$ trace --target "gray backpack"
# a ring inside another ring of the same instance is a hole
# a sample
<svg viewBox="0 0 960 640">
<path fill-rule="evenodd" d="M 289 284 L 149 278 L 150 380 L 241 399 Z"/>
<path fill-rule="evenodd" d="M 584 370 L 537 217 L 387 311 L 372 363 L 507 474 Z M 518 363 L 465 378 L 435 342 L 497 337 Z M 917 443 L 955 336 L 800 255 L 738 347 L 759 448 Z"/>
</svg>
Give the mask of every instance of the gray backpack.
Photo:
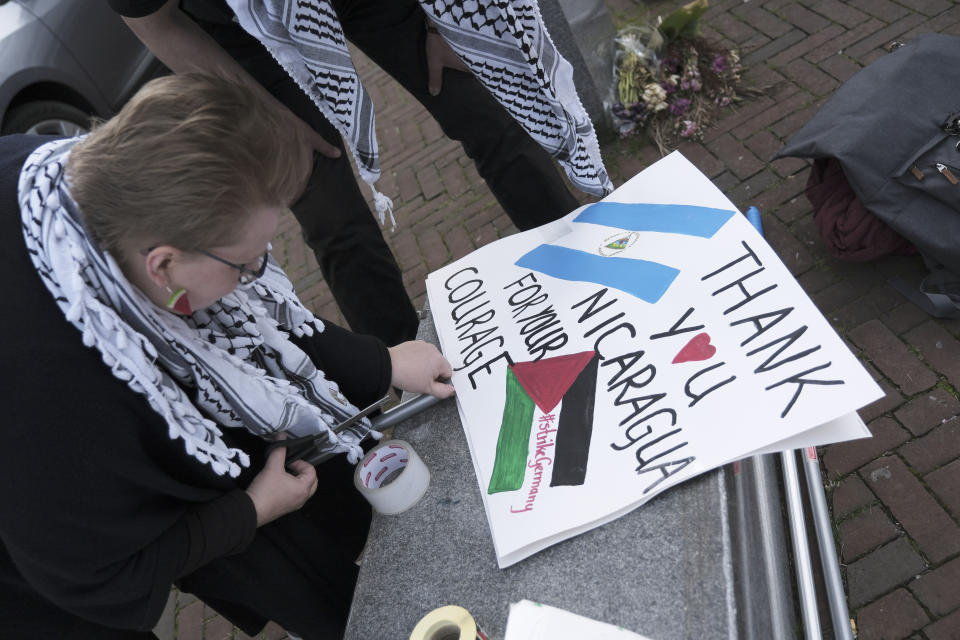
<svg viewBox="0 0 960 640">
<path fill-rule="evenodd" d="M 960 37 L 928 33 L 872 63 L 845 82 L 804 127 L 793 136 L 777 157 L 837 158 L 858 200 L 871 212 L 913 244 L 922 255 L 930 271 L 919 287 L 902 282 L 890 282 L 934 317 L 960 317 L 960 263 Z"/>
</svg>

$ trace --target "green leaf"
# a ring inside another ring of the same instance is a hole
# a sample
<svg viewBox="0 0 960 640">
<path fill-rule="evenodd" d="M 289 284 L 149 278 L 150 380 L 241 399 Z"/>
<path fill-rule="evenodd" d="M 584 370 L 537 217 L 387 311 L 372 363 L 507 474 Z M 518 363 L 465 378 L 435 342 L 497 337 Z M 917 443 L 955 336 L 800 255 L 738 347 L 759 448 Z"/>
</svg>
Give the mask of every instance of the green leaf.
<svg viewBox="0 0 960 640">
<path fill-rule="evenodd" d="M 659 29 L 668 42 L 679 38 L 689 38 L 699 35 L 699 20 L 710 6 L 708 0 L 694 0 L 669 14 L 659 25 Z"/>
</svg>

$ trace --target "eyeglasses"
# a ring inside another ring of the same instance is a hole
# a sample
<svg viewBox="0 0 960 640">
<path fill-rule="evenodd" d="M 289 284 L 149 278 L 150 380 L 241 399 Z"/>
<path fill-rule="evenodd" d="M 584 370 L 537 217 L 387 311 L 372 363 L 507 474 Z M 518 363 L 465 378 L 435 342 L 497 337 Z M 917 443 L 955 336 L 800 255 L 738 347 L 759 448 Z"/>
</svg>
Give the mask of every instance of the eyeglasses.
<svg viewBox="0 0 960 640">
<path fill-rule="evenodd" d="M 197 252 L 235 269 L 240 272 L 239 281 L 242 284 L 248 284 L 261 277 L 265 272 L 268 262 L 268 258 L 270 249 L 269 247 L 259 259 L 259 263 L 256 269 L 251 269 L 244 265 L 237 264 L 226 260 L 216 255 L 198 248 Z"/>
</svg>

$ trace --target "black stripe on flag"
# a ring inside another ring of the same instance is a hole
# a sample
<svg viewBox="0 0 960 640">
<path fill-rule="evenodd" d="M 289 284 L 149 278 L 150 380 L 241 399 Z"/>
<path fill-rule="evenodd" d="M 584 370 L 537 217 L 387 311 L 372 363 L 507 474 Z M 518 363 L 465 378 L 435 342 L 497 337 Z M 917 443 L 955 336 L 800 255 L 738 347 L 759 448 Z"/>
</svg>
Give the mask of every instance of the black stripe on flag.
<svg viewBox="0 0 960 640">
<path fill-rule="evenodd" d="M 592 432 L 596 384 L 599 358 L 595 353 L 563 397 L 558 423 L 556 438 L 555 458 L 550 486 L 571 486 L 582 485 L 585 479 Z"/>
</svg>

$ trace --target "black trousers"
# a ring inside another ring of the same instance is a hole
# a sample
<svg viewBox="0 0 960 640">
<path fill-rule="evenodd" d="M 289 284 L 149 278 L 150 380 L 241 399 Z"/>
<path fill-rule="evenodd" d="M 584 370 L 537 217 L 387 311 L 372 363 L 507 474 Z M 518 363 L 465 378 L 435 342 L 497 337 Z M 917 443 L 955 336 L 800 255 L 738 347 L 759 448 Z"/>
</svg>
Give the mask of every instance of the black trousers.
<svg viewBox="0 0 960 640">
<path fill-rule="evenodd" d="M 239 554 L 218 558 L 177 582 L 179 588 L 195 595 L 249 635 L 255 636 L 270 619 L 304 640 L 326 640 L 343 637 L 359 570 L 355 562 L 364 547 L 371 518 L 371 507 L 353 486 L 353 466 L 341 455 L 318 466 L 318 490 L 302 508 L 261 527 L 251 545 Z"/>
<path fill-rule="evenodd" d="M 471 74 L 445 69 L 440 95 L 428 94 L 424 15 L 415 0 L 332 0 L 347 38 L 396 80 L 427 108 L 449 138 L 459 141 L 502 207 L 519 229 L 526 230 L 557 219 L 579 205 L 567 189 L 551 158 L 513 119 Z M 390 345 L 414 338 L 419 321 L 405 290 L 399 268 L 357 184 L 345 152 L 336 160 L 317 155 L 309 187 L 293 208 L 307 242 L 316 255 L 321 271 L 351 329 L 378 336 Z M 345 148 L 336 130 L 260 44 L 237 27 L 208 27 L 212 35 L 270 92 L 333 144 Z M 402 225 L 402 210 L 396 211 Z"/>
</svg>

